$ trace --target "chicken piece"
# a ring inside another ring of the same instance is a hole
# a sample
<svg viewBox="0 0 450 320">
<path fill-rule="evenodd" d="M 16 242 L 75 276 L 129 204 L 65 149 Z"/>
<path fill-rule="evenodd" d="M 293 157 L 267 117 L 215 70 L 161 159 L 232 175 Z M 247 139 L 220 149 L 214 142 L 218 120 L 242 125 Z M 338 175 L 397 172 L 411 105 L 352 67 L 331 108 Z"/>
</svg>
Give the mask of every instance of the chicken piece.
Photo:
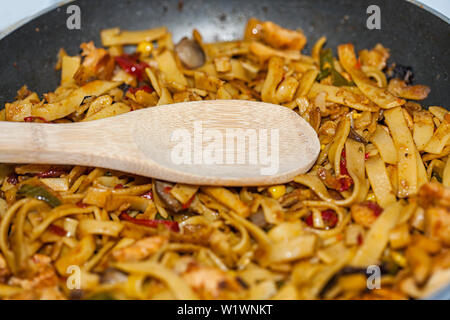
<svg viewBox="0 0 450 320">
<path fill-rule="evenodd" d="M 8 298 L 11 300 L 66 300 L 66 298 L 61 292 L 57 286 L 52 286 L 54 287 L 45 287 L 40 290 L 31 289 L 29 290 L 25 290 L 17 294 L 10 297 Z"/>
<path fill-rule="evenodd" d="M 34 254 L 29 261 L 29 268 L 30 272 L 24 277 L 14 276 L 9 279 L 8 284 L 21 287 L 25 290 L 10 298 L 13 299 L 64 299 L 64 296 L 58 286 L 60 281 L 52 264 L 51 258 L 45 255 L 39 254 Z"/>
<path fill-rule="evenodd" d="M 412 237 L 412 242 L 415 246 L 419 247 L 424 250 L 428 253 L 434 255 L 432 254 L 436 254 L 441 250 L 442 246 L 442 245 L 440 241 L 435 239 L 432 239 L 421 234 L 414 234 Z"/>
<path fill-rule="evenodd" d="M 26 98 L 34 92 L 30 91 L 26 85 L 25 85 L 21 87 L 17 92 L 16 100 L 22 100 Z"/>
<path fill-rule="evenodd" d="M 433 207 L 426 210 L 425 217 L 425 228 L 427 235 L 435 239 L 442 241 L 445 245 L 450 246 L 450 207 Z"/>
<path fill-rule="evenodd" d="M 112 256 L 114 260 L 122 262 L 125 261 L 139 261 L 146 258 L 155 253 L 168 241 L 167 237 L 159 236 L 152 236 L 137 241 L 129 246 L 116 250 L 112 252 Z"/>
<path fill-rule="evenodd" d="M 261 32 L 263 28 L 262 25 L 263 22 L 255 18 L 250 18 L 247 22 L 245 29 L 244 35 L 244 39 L 247 40 L 260 40 L 262 36 Z"/>
<path fill-rule="evenodd" d="M 445 208 L 450 208 L 450 188 L 445 188 L 442 184 L 435 182 L 430 182 L 423 185 L 420 189 L 418 195 L 418 204 L 424 208 L 435 206 L 441 206 Z"/>
<path fill-rule="evenodd" d="M 411 269 L 415 282 L 420 285 L 424 283 L 430 274 L 432 264 L 431 258 L 426 251 L 417 246 L 410 246 L 406 251 L 406 257 L 408 261 L 408 264 Z"/>
<path fill-rule="evenodd" d="M 407 85 L 404 80 L 396 79 L 390 79 L 387 89 L 389 92 L 398 97 L 414 100 L 421 100 L 426 99 L 430 91 L 430 87 L 423 85 Z"/>
<path fill-rule="evenodd" d="M 108 80 L 111 78 L 115 65 L 114 59 L 110 55 L 105 49 L 101 48 L 95 48 L 93 41 L 81 44 L 82 54 L 85 57 L 82 64 L 75 74 L 74 78 L 77 84 L 81 86 L 93 79 L 96 78 L 103 80 Z"/>
<path fill-rule="evenodd" d="M 426 209 L 425 214 L 425 228 L 426 234 L 430 237 L 441 241 L 446 245 L 450 245 L 450 188 L 445 188 L 442 184 L 435 182 L 431 182 L 423 185 L 420 189 L 418 195 L 418 202 L 420 206 Z"/>
<path fill-rule="evenodd" d="M 382 209 L 376 203 L 369 201 L 364 202 L 352 205 L 350 210 L 353 220 L 357 223 L 365 227 L 369 228 L 375 221 L 381 213 Z"/>
<path fill-rule="evenodd" d="M 360 51 L 359 54 L 359 58 L 363 66 L 371 66 L 376 68 L 380 70 L 384 69 L 386 66 L 386 62 L 390 55 L 388 49 L 384 48 L 381 44 L 377 44 L 372 50 L 369 50 L 365 49 Z"/>
<path fill-rule="evenodd" d="M 209 267 L 204 267 L 192 265 L 181 275 L 187 283 L 204 298 L 215 299 L 229 299 L 233 297 L 233 293 L 236 294 L 241 288 L 237 280 L 226 273 L 218 269 Z"/>
<path fill-rule="evenodd" d="M 303 49 L 307 41 L 305 35 L 300 31 L 296 31 L 283 28 L 276 24 L 269 21 L 265 21 L 262 25 L 263 38 L 264 42 L 273 47 L 278 49 L 301 50 Z"/>
<path fill-rule="evenodd" d="M 333 175 L 331 171 L 326 169 L 323 167 L 319 167 L 317 171 L 317 175 L 326 186 L 331 189 L 335 190 L 339 190 L 341 186 L 339 179 L 338 179 Z"/>
<path fill-rule="evenodd" d="M 446 249 L 448 250 L 444 250 L 435 256 L 434 255 L 432 263 L 433 273 L 435 270 L 442 269 L 450 269 L 450 250 Z"/>
</svg>

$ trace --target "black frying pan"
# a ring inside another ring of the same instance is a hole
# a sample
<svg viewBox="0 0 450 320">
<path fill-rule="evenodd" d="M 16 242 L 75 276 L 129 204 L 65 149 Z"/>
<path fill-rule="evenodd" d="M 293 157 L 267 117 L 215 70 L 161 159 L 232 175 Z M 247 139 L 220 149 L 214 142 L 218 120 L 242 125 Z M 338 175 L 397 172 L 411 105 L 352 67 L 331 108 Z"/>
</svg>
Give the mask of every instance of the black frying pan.
<svg viewBox="0 0 450 320">
<path fill-rule="evenodd" d="M 309 40 L 308 50 L 313 42 L 323 35 L 327 36 L 328 40 L 327 46 L 334 49 L 340 43 L 351 42 L 355 44 L 357 49 L 371 48 L 379 42 L 391 49 L 391 61 L 413 67 L 417 83 L 429 85 L 432 90 L 424 106 L 435 105 L 450 106 L 449 74 L 450 66 L 450 27 L 449 20 L 435 15 L 415 4 L 400 0 L 233 0 L 172 0 L 80 0 L 70 4 L 77 4 L 81 9 L 81 30 L 68 30 L 66 26 L 67 15 L 66 11 L 67 5 L 57 8 L 38 17 L 0 40 L 0 109 L 7 102 L 14 100 L 17 90 L 25 83 L 34 91 L 42 93 L 54 90 L 59 83 L 59 73 L 54 70 L 58 49 L 64 47 L 70 55 L 78 53 L 80 43 L 93 40 L 100 46 L 99 33 L 101 29 L 119 26 L 124 29 L 144 29 L 164 25 L 168 27 L 177 41 L 184 36 L 189 36 L 193 28 L 198 28 L 206 41 L 229 40 L 242 38 L 244 26 L 248 18 L 253 16 L 263 20 L 271 20 L 285 27 L 293 29 L 302 28 Z M 381 30 L 370 30 L 366 29 L 367 7 L 374 4 L 381 8 Z M 450 295 L 450 287 L 432 298 L 448 299 Z"/>
<path fill-rule="evenodd" d="M 13 101 L 17 90 L 25 83 L 34 91 L 41 93 L 55 90 L 59 82 L 59 73 L 54 70 L 58 49 L 64 47 L 70 55 L 78 53 L 80 43 L 91 40 L 100 45 L 99 33 L 100 29 L 118 26 L 125 29 L 143 29 L 164 25 L 168 27 L 177 41 L 184 36 L 189 36 L 193 28 L 197 28 L 207 41 L 241 39 L 247 18 L 254 16 L 264 20 L 271 20 L 285 27 L 294 29 L 299 28 L 303 29 L 309 41 L 307 51 L 320 36 L 325 35 L 328 39 L 327 46 L 334 49 L 339 43 L 351 42 L 356 45 L 356 49 L 371 48 L 378 42 L 391 49 L 391 61 L 404 65 L 413 67 L 416 83 L 425 84 L 431 86 L 431 92 L 424 105 L 441 105 L 449 108 L 450 96 L 449 76 L 450 68 L 450 23 L 417 5 L 401 0 L 242 0 L 94 0 L 79 0 L 55 9 L 40 16 L 0 40 L 0 109 L 7 102 Z M 77 4 L 81 9 L 81 30 L 67 30 L 66 23 L 68 16 L 66 9 L 69 4 Z M 377 4 L 381 10 L 381 30 L 368 30 L 366 26 L 367 14 L 367 6 Z"/>
</svg>

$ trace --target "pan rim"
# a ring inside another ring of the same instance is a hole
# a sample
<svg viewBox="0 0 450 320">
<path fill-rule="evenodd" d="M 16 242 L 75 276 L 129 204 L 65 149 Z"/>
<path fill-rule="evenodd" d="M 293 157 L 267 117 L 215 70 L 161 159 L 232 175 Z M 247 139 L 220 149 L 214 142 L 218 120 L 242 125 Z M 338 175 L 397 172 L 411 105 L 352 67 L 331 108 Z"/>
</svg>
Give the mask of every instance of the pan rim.
<svg viewBox="0 0 450 320">
<path fill-rule="evenodd" d="M 4 30 L 0 30 L 0 41 L 21 27 L 27 24 L 33 20 L 59 7 L 61 7 L 69 3 L 76 1 L 77 0 L 62 0 L 28 17 L 23 19 L 8 27 Z M 439 18 L 445 22 L 445 23 L 450 24 L 450 17 L 448 17 L 436 10 L 418 0 L 401 0 L 410 3 L 416 6 L 420 9 L 424 10 Z"/>
</svg>

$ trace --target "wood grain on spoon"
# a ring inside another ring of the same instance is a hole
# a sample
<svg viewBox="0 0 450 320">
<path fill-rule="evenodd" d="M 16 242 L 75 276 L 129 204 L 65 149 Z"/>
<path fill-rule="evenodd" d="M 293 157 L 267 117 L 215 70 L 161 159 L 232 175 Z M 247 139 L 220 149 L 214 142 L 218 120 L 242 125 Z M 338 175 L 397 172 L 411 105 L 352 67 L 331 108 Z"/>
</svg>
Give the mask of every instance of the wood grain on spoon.
<svg viewBox="0 0 450 320">
<path fill-rule="evenodd" d="M 144 109 L 97 121 L 62 124 L 0 122 L 0 163 L 73 164 L 107 168 L 170 181 L 190 184 L 234 186 L 270 185 L 288 182 L 295 176 L 310 169 L 316 160 L 320 150 L 320 144 L 316 133 L 310 125 L 294 111 L 281 106 L 259 102 L 239 100 L 214 100 L 172 104 Z"/>
</svg>

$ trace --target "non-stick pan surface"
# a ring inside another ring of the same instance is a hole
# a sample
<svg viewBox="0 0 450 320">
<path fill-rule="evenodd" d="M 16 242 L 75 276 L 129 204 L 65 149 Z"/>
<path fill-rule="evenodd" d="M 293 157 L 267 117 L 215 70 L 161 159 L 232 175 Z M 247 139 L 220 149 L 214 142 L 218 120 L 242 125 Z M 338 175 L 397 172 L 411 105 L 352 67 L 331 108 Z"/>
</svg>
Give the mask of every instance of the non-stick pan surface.
<svg viewBox="0 0 450 320">
<path fill-rule="evenodd" d="M 328 38 L 327 46 L 334 49 L 339 43 L 354 42 L 356 49 L 371 48 L 378 42 L 391 49 L 391 61 L 414 68 L 416 83 L 429 85 L 432 90 L 424 105 L 442 105 L 448 108 L 450 100 L 449 72 L 450 68 L 450 25 L 442 19 L 412 3 L 401 0 L 291 0 L 287 1 L 261 0 L 156 0 L 80 0 L 55 9 L 40 16 L 0 40 L 0 109 L 7 102 L 14 100 L 17 89 L 26 84 L 34 91 L 41 93 L 54 90 L 59 82 L 59 73 L 54 70 L 58 49 L 63 47 L 71 54 L 78 53 L 80 43 L 92 40 L 100 46 L 99 33 L 101 29 L 117 26 L 126 29 L 138 29 L 167 26 L 172 33 L 176 41 L 182 37 L 190 35 L 193 28 L 198 28 L 206 41 L 229 40 L 242 38 L 244 26 L 248 18 L 253 16 L 265 20 L 271 20 L 285 27 L 294 29 L 299 28 L 303 29 L 309 41 L 307 51 L 320 36 L 324 35 Z M 68 16 L 66 7 L 75 3 L 81 8 L 81 30 L 69 30 L 66 25 Z M 369 30 L 366 26 L 368 5 L 377 4 L 381 10 L 381 30 Z"/>
</svg>

